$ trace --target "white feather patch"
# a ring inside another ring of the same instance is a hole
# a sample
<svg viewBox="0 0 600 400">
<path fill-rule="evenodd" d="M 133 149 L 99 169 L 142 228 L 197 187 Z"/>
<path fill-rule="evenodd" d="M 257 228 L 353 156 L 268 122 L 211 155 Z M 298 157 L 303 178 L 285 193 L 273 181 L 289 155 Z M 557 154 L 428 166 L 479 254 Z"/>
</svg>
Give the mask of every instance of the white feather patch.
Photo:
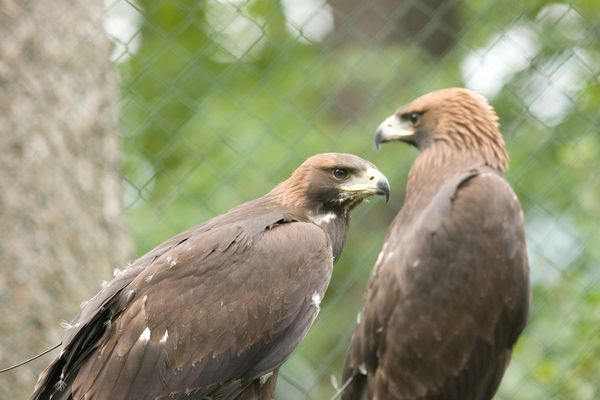
<svg viewBox="0 0 600 400">
<path fill-rule="evenodd" d="M 324 223 L 327 223 L 333 220 L 337 217 L 335 213 L 329 212 L 329 213 L 317 215 L 311 218 L 311 221 L 315 224 L 320 225 Z"/>
<path fill-rule="evenodd" d="M 167 330 L 166 328 L 165 333 L 162 338 L 161 338 L 159 342 L 163 344 L 166 343 L 167 340 L 169 335 L 168 332 L 168 328 Z"/>
<path fill-rule="evenodd" d="M 59 324 L 61 327 L 62 328 L 66 330 L 73 328 L 73 325 L 69 322 L 65 320 L 61 320 Z"/>
<path fill-rule="evenodd" d="M 384 255 L 384 251 L 382 250 L 378 255 L 375 265 L 378 265 L 382 260 Z"/>
<path fill-rule="evenodd" d="M 272 370 L 271 372 L 268 373 L 261 376 L 260 379 L 260 385 L 263 386 L 273 374 Z"/>
<path fill-rule="evenodd" d="M 315 291 L 312 296 L 312 304 L 318 308 L 321 302 L 321 295 L 316 291 Z"/>
<path fill-rule="evenodd" d="M 166 257 L 166 260 L 169 265 L 169 269 L 170 268 L 174 267 L 177 263 L 177 260 L 170 256 Z"/>
<path fill-rule="evenodd" d="M 151 332 L 149 328 L 147 326 L 141 334 L 138 340 L 144 342 L 146 342 L 150 340 Z"/>
<path fill-rule="evenodd" d="M 358 368 L 359 372 L 363 375 L 367 375 L 367 371 L 365 363 L 361 363 Z"/>
</svg>

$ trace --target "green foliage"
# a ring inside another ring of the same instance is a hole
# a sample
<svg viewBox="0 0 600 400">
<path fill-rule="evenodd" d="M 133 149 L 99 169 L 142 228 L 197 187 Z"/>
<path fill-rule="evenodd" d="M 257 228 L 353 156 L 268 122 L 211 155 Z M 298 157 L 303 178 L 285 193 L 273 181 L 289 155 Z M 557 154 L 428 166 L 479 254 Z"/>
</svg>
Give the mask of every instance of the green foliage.
<svg viewBox="0 0 600 400">
<path fill-rule="evenodd" d="M 124 142 L 129 225 L 140 255 L 173 234 L 267 192 L 310 155 L 325 151 L 353 152 L 376 163 L 390 178 L 394 197 L 387 206 L 377 199 L 356 210 L 346 247 L 335 272 L 320 315 L 304 343 L 284 367 L 278 390 L 278 399 L 327 398 L 334 394 L 329 375 L 339 377 L 343 358 L 371 268 L 382 243 L 387 226 L 401 205 L 405 176 L 417 152 L 404 146 L 389 145 L 381 152 L 374 151 L 373 132 L 378 123 L 403 102 L 432 89 L 464 85 L 471 79 L 464 62 L 474 54 L 489 55 L 510 31 L 517 50 L 497 59 L 495 66 L 516 65 L 510 72 L 498 72 L 495 83 L 499 89 L 489 98 L 499 114 L 512 162 L 509 176 L 525 208 L 534 292 L 530 323 L 518 346 L 497 398 L 540 398 L 591 399 L 599 397 L 600 345 L 600 252 L 596 243 L 600 242 L 599 117 L 600 101 L 598 31 L 599 2 L 589 1 L 568 5 L 539 0 L 525 3 L 470 0 L 454 4 L 460 21 L 455 44 L 442 58 L 432 58 L 415 44 L 355 40 L 351 46 L 339 47 L 308 40 L 286 27 L 286 12 L 277 0 L 262 0 L 229 2 L 182 0 L 170 2 L 143 1 L 135 4 L 144 16 L 139 29 L 140 48 L 119 62 L 123 96 L 120 113 Z M 528 35 L 532 40 L 524 44 L 518 40 Z"/>
</svg>

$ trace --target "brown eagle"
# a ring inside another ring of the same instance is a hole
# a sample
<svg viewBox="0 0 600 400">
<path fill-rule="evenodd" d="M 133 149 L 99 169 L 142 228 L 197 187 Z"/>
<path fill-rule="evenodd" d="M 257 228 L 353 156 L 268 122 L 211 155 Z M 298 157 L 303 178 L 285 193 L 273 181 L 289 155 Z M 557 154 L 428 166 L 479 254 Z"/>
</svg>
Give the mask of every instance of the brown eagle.
<svg viewBox="0 0 600 400">
<path fill-rule="evenodd" d="M 331 275 L 333 263 L 340 257 L 348 225 L 350 211 L 364 199 L 375 194 L 389 195 L 389 182 L 372 164 L 354 155 L 331 153 L 311 156 L 290 177 L 264 196 L 244 204 L 174 237 L 152 250 L 115 276 L 113 280 L 84 306 L 63 338 L 60 354 L 41 375 L 32 399 L 272 399 L 278 369 L 303 339 L 316 316 Z"/>
<path fill-rule="evenodd" d="M 529 273 L 521 205 L 504 177 L 508 161 L 496 114 L 483 97 L 469 90 L 454 88 L 426 94 L 403 107 L 381 124 L 376 134 L 376 144 L 399 140 L 415 146 L 421 151 L 409 173 L 404 204 L 391 226 L 369 282 L 364 308 L 348 352 L 342 378 L 346 385 L 342 399 L 416 399 L 476 400 L 491 399 L 496 391 L 509 362 L 514 344 L 526 324 L 530 300 Z"/>
</svg>

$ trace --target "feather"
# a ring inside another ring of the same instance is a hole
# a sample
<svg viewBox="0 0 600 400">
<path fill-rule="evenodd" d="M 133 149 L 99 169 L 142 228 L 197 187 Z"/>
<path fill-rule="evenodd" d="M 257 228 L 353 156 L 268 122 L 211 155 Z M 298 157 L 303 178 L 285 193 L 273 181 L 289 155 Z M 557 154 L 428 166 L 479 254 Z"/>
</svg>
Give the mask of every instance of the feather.
<svg viewBox="0 0 600 400">
<path fill-rule="evenodd" d="M 342 395 L 342 399 L 441 399 L 490 400 L 496 391 L 509 360 L 511 351 L 526 322 L 529 305 L 529 272 L 521 207 L 515 195 L 503 176 L 508 160 L 494 111 L 482 97 L 464 89 L 447 89 L 424 95 L 405 106 L 381 125 L 376 135 L 377 142 L 400 140 L 418 147 L 421 152 L 409 172 L 405 202 L 390 228 L 370 281 L 361 320 L 353 337 L 347 354 L 342 381 L 352 381 Z"/>
<path fill-rule="evenodd" d="M 370 195 L 390 193 L 387 180 L 372 164 L 353 155 L 330 153 L 311 157 L 294 172 L 291 177 L 263 197 L 241 205 L 204 223 L 179 234 L 152 250 L 115 276 L 104 289 L 84 306 L 65 335 L 61 353 L 40 377 L 32 398 L 108 398 L 113 399 L 198 398 L 229 399 L 272 399 L 278 369 L 303 339 L 317 314 L 314 298 L 322 299 L 328 285 L 333 266 L 343 247 L 350 209 Z M 331 168 L 343 168 L 353 171 L 350 181 L 361 185 L 362 190 L 345 190 L 346 181 L 338 181 L 331 173 Z M 315 224 L 312 217 L 323 214 L 330 215 L 326 223 Z"/>
</svg>

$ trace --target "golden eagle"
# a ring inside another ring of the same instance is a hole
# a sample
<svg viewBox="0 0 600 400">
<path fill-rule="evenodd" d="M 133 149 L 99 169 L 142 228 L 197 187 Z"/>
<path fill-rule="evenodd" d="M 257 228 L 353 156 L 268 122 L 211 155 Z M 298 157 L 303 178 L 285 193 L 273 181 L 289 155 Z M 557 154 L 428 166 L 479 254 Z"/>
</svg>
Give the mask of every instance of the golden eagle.
<svg viewBox="0 0 600 400">
<path fill-rule="evenodd" d="M 264 196 L 244 204 L 178 235 L 158 246 L 116 275 L 113 280 L 84 306 L 64 336 L 60 353 L 41 375 L 32 399 L 272 399 L 278 370 L 303 339 L 319 311 L 319 305 L 330 280 L 333 264 L 342 251 L 351 209 L 374 193 L 389 196 L 388 180 L 370 163 L 354 155 L 330 153 L 311 156 L 290 177 Z"/>
<path fill-rule="evenodd" d="M 342 399 L 480 400 L 493 398 L 511 357 L 512 349 L 527 320 L 530 297 L 528 264 L 521 206 L 504 176 L 508 159 L 496 114 L 483 97 L 469 90 L 454 88 L 429 93 L 409 103 L 383 122 L 376 133 L 376 144 L 399 140 L 416 146 L 420 153 L 409 172 L 404 204 L 391 225 L 371 276 L 360 321 L 349 347 L 343 374 L 346 385 Z"/>
</svg>

